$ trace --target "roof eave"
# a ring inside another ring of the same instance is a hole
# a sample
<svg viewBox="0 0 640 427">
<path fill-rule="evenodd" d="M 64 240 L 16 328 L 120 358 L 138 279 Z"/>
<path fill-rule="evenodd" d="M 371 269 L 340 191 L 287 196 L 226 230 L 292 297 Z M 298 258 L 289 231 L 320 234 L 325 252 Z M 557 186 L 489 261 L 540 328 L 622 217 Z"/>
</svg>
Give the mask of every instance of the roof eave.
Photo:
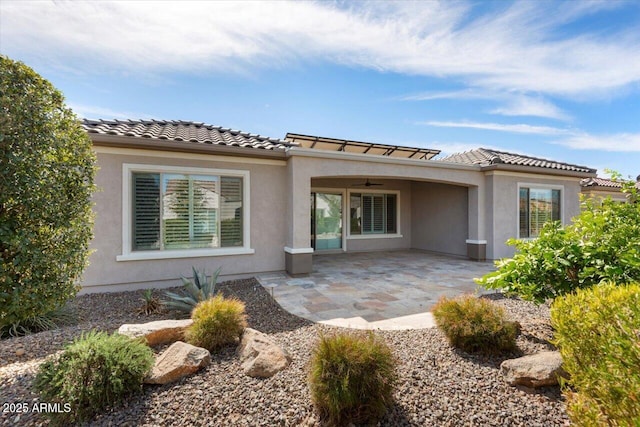
<svg viewBox="0 0 640 427">
<path fill-rule="evenodd" d="M 551 168 L 516 165 L 505 164 L 501 164 L 481 165 L 481 171 L 491 171 L 495 170 L 515 172 L 540 174 L 541 175 L 553 175 L 584 178 L 596 177 L 596 169 L 589 172 L 574 171 Z"/>
<path fill-rule="evenodd" d="M 272 150 L 256 148 L 227 146 L 215 144 L 201 143 L 182 141 L 163 140 L 152 138 L 144 138 L 114 135 L 107 135 L 87 132 L 94 145 L 124 148 L 134 148 L 163 151 L 169 151 L 215 155 L 222 155 L 248 157 L 275 158 L 285 158 L 286 154 L 284 149 L 276 149 Z"/>
</svg>

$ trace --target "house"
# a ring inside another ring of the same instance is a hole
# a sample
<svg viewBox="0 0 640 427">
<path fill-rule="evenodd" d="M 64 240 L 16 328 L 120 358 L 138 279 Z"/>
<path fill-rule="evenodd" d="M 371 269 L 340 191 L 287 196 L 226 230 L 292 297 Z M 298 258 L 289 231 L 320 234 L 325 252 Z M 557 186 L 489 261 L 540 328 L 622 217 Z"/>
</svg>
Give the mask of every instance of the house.
<svg viewBox="0 0 640 427">
<path fill-rule="evenodd" d="M 84 120 L 82 125 L 92 139 L 99 167 L 96 182 L 100 189 L 95 195 L 95 236 L 90 247 L 94 250 L 84 277 L 84 291 L 107 291 L 176 285 L 180 275 L 189 275 L 192 266 L 212 271 L 220 265 L 226 278 L 285 270 L 291 274 L 306 274 L 313 269 L 313 254 L 404 249 L 417 249 L 480 260 L 511 256 L 514 249 L 504 244 L 509 237 L 535 238 L 543 222 L 553 218 L 568 222 L 579 210 L 580 180 L 595 177 L 595 169 L 482 148 L 436 160 L 439 150 L 378 144 L 290 133 L 281 140 L 199 123 L 179 121 L 126 121 Z"/>
<path fill-rule="evenodd" d="M 584 196 L 589 198 L 593 197 L 601 199 L 609 197 L 614 201 L 625 202 L 627 201 L 627 195 L 621 191 L 622 189 L 622 183 L 614 180 L 596 177 L 589 178 L 586 178 L 581 181 L 581 191 Z M 636 188 L 640 191 L 640 174 L 636 179 Z"/>
</svg>

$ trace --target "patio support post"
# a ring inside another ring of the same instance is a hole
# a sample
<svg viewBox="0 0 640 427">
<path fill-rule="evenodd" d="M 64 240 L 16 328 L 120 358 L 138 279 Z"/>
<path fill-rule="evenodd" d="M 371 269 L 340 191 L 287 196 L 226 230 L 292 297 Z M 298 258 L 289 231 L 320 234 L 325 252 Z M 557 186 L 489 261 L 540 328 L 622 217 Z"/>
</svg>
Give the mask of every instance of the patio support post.
<svg viewBox="0 0 640 427">
<path fill-rule="evenodd" d="M 485 232 L 485 199 L 484 188 L 481 184 L 480 186 L 473 186 L 468 188 L 468 227 L 469 237 L 466 241 L 467 247 L 467 255 L 470 259 L 480 261 L 486 260 L 486 248 L 487 244 Z"/>
<path fill-rule="evenodd" d="M 311 208 L 310 200 L 311 180 L 307 170 L 304 166 L 305 159 L 290 157 L 287 166 L 288 172 L 287 234 L 285 250 L 285 264 L 287 272 L 292 275 L 309 274 L 312 270 L 312 258 L 313 250 L 310 246 L 311 230 L 310 222 Z"/>
</svg>

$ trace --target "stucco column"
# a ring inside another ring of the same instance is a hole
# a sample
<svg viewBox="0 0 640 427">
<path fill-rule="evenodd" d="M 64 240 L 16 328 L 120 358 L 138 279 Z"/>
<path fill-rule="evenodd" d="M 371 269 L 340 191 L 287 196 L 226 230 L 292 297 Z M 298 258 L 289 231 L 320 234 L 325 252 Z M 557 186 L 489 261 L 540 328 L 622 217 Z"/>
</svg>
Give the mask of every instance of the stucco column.
<svg viewBox="0 0 640 427">
<path fill-rule="evenodd" d="M 287 166 L 288 189 L 287 218 L 287 234 L 286 245 L 284 249 L 286 269 L 289 274 L 309 274 L 312 270 L 312 256 L 313 250 L 310 246 L 311 229 L 310 224 L 311 207 L 310 200 L 311 178 L 308 172 L 308 168 L 304 167 L 305 159 L 293 157 L 289 158 Z"/>
<path fill-rule="evenodd" d="M 481 261 L 486 260 L 486 247 L 487 245 L 485 227 L 485 189 L 483 184 L 476 186 L 468 187 L 468 229 L 469 235 L 466 241 L 467 247 L 467 254 L 470 259 Z"/>
</svg>

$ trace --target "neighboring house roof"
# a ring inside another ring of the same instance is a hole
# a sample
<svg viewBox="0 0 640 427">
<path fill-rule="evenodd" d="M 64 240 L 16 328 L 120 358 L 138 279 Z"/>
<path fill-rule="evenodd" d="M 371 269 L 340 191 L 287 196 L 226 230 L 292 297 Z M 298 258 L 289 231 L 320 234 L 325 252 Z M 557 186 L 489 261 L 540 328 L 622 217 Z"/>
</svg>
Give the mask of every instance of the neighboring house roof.
<svg viewBox="0 0 640 427">
<path fill-rule="evenodd" d="M 362 154 L 377 155 L 391 157 L 416 159 L 423 160 L 428 160 L 439 154 L 440 150 L 426 148 L 410 147 L 367 142 L 340 139 L 291 133 L 286 133 L 285 140 L 296 144 L 303 148 L 333 151 Z"/>
<path fill-rule="evenodd" d="M 112 135 L 171 141 L 186 143 L 208 144 L 224 146 L 271 150 L 283 150 L 288 147 L 297 145 L 282 140 L 201 123 L 185 121 L 135 120 L 96 120 L 82 119 L 82 126 L 90 134 Z"/>
<path fill-rule="evenodd" d="M 614 181 L 610 179 L 596 177 L 594 178 L 589 178 L 583 179 L 580 183 L 582 187 L 587 187 L 595 189 L 597 187 L 605 189 L 609 189 L 614 191 L 622 188 L 622 181 Z M 636 188 L 640 189 L 640 181 L 635 183 Z"/>
<path fill-rule="evenodd" d="M 518 166 L 523 166 L 561 170 L 570 172 L 589 173 L 595 173 L 596 170 L 584 166 L 576 165 L 535 157 L 483 148 L 482 148 L 454 154 L 438 160 L 441 161 L 486 166 L 498 165 L 502 164 Z"/>
</svg>

